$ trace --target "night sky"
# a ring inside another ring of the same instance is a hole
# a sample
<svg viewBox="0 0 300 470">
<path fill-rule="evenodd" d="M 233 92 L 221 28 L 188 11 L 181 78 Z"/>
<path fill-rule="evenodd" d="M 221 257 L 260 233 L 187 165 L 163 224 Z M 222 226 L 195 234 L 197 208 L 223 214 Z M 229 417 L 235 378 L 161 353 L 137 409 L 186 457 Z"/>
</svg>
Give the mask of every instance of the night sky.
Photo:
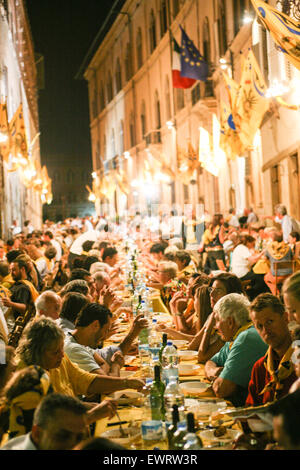
<svg viewBox="0 0 300 470">
<path fill-rule="evenodd" d="M 39 91 L 39 111 L 41 155 L 42 163 L 48 165 L 52 158 L 58 155 L 66 159 L 82 159 L 91 158 L 87 84 L 85 80 L 74 80 L 85 57 L 99 30 L 114 2 L 113 0 L 25 0 L 33 38 L 35 51 L 43 55 L 45 64 L 45 89 Z"/>
</svg>

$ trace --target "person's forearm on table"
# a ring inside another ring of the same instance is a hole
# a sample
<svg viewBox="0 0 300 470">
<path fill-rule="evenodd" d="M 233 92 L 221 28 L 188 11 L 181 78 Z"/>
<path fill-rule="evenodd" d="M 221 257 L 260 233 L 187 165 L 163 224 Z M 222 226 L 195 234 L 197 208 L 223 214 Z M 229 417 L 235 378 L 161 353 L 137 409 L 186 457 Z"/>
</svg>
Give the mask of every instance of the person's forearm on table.
<svg viewBox="0 0 300 470">
<path fill-rule="evenodd" d="M 217 397 L 222 398 L 230 397 L 235 392 L 237 387 L 236 384 L 231 381 L 227 379 L 224 379 L 220 377 L 217 377 L 214 381 L 212 385 L 212 388 L 214 392 Z"/>
<path fill-rule="evenodd" d="M 210 380 L 212 380 L 218 377 L 219 374 L 221 373 L 222 367 L 216 366 L 218 365 L 214 362 L 210 360 L 208 360 L 205 364 L 205 373 L 206 377 Z"/>
<path fill-rule="evenodd" d="M 103 376 L 97 376 L 96 374 L 95 378 L 89 386 L 86 394 L 89 395 L 108 393 L 111 393 L 117 391 L 126 389 L 131 387 L 131 379 L 124 379 L 119 377 Z"/>
<path fill-rule="evenodd" d="M 191 340 L 193 337 L 193 336 L 180 332 L 170 328 L 167 328 L 163 330 L 163 333 L 165 333 L 172 339 L 186 340 L 191 341 Z"/>
</svg>

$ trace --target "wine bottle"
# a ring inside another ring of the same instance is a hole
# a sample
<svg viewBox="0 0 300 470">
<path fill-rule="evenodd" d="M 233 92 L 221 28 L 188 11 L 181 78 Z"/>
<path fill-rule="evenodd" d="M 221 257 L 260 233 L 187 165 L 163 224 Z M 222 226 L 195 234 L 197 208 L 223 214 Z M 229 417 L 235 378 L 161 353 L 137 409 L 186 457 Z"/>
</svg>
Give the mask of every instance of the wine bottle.
<svg viewBox="0 0 300 470">
<path fill-rule="evenodd" d="M 153 420 L 164 420 L 165 414 L 164 400 L 164 396 L 165 386 L 161 380 L 160 373 L 160 367 L 157 363 L 154 367 L 154 380 L 150 389 L 150 397 L 151 415 Z"/>
<path fill-rule="evenodd" d="M 174 434 L 171 442 L 171 446 L 170 450 L 182 450 L 184 445 L 183 441 L 182 440 L 186 433 L 187 433 L 187 429 L 186 424 L 185 422 L 178 422 L 177 427 L 177 429 Z"/>
<path fill-rule="evenodd" d="M 194 450 L 201 449 L 203 448 L 203 444 L 199 436 L 198 437 L 195 431 L 195 427 L 194 414 L 192 413 L 188 413 L 187 416 L 187 433 L 182 439 L 184 446 L 183 444 L 183 449 L 186 450 Z"/>
<path fill-rule="evenodd" d="M 167 344 L 167 334 L 165 333 L 163 333 L 162 338 L 162 344 L 161 348 L 159 352 L 159 358 L 161 364 L 162 362 L 162 355 L 163 351 Z"/>
<path fill-rule="evenodd" d="M 175 404 L 174 403 L 172 410 L 172 424 L 168 426 L 167 433 L 168 449 L 171 450 L 172 446 L 172 442 L 174 434 L 175 433 L 177 429 L 177 425 L 179 421 L 179 415 L 178 406 Z"/>
</svg>

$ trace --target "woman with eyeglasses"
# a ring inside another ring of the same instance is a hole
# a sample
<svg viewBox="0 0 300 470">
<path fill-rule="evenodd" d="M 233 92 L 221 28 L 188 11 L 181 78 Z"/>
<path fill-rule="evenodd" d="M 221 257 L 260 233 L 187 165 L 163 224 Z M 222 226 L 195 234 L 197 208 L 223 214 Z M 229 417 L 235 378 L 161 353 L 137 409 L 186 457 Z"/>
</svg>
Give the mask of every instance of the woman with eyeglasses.
<svg viewBox="0 0 300 470">
<path fill-rule="evenodd" d="M 186 340 L 191 341 L 201 328 L 209 313 L 211 312 L 209 300 L 209 295 L 207 300 L 207 294 L 202 293 L 201 302 L 199 299 L 198 289 L 205 286 L 207 288 L 210 278 L 202 273 L 194 273 L 189 280 L 186 291 L 176 292 L 170 302 L 170 310 L 173 317 L 173 328 L 169 328 L 161 324 L 158 325 L 158 330 L 168 334 L 168 337 L 173 339 Z M 198 305 L 199 301 L 203 307 L 201 310 L 202 314 L 200 317 Z"/>
<path fill-rule="evenodd" d="M 244 293 L 242 284 L 238 277 L 230 273 L 222 272 L 212 278 L 208 287 L 208 290 L 210 298 L 210 304 L 212 312 L 209 316 L 199 332 L 188 346 L 188 349 L 198 350 L 198 362 L 204 363 L 208 360 L 222 348 L 224 344 L 224 342 L 217 333 L 215 327 L 215 316 L 213 310 L 215 305 L 219 299 L 230 293 L 236 293 L 240 294 Z"/>
</svg>

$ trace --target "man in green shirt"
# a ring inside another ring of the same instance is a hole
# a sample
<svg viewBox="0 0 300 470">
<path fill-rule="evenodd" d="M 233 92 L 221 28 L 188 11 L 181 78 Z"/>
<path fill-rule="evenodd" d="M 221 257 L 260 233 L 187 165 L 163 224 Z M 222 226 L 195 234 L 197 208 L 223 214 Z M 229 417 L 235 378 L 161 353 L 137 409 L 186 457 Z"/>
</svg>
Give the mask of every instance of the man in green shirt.
<svg viewBox="0 0 300 470">
<path fill-rule="evenodd" d="M 249 315 L 249 311 L 250 303 L 244 295 L 232 293 L 222 297 L 216 304 L 214 308 L 214 312 L 218 333 L 226 343 L 219 352 L 212 357 L 205 365 L 205 372 L 208 379 L 213 380 L 212 388 L 217 397 L 228 399 L 235 406 L 244 406 L 252 368 L 255 362 L 266 353 L 267 346 L 262 340 L 251 322 Z"/>
</svg>

